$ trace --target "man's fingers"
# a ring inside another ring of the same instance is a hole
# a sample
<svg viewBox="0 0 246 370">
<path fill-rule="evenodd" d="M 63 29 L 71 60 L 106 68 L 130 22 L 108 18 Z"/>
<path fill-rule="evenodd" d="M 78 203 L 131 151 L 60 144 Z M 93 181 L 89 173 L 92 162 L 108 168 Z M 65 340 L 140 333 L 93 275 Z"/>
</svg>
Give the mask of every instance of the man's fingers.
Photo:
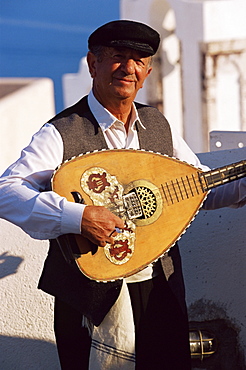
<svg viewBox="0 0 246 370">
<path fill-rule="evenodd" d="M 113 243 L 115 242 L 114 237 L 116 237 L 118 233 L 117 230 L 113 230 L 109 235 L 109 236 L 104 239 L 106 240 L 100 240 L 98 244 L 101 247 L 105 247 L 107 243 L 111 244 L 115 244 Z M 118 231 L 120 231 L 119 228 Z"/>
<path fill-rule="evenodd" d="M 124 221 L 117 216 L 110 212 L 107 208 L 96 206 L 87 206 L 84 211 L 81 228 L 81 233 L 95 244 L 102 247 L 107 243 L 114 244 L 114 238 L 117 234 L 117 229 L 124 229 Z"/>
<path fill-rule="evenodd" d="M 117 235 L 119 233 L 114 229 L 109 235 L 109 237 L 113 237 Z"/>
<path fill-rule="evenodd" d="M 105 246 L 106 244 L 106 243 L 113 244 L 115 240 L 114 241 L 114 237 L 118 234 L 116 230 L 114 229 L 105 239 Z"/>
<path fill-rule="evenodd" d="M 123 220 L 116 216 L 114 217 L 116 217 L 116 221 L 115 226 L 116 228 L 123 229 L 125 226 L 125 224 Z"/>
<path fill-rule="evenodd" d="M 105 247 L 107 243 L 106 241 L 100 241 L 98 244 L 98 246 L 103 247 Z"/>
</svg>

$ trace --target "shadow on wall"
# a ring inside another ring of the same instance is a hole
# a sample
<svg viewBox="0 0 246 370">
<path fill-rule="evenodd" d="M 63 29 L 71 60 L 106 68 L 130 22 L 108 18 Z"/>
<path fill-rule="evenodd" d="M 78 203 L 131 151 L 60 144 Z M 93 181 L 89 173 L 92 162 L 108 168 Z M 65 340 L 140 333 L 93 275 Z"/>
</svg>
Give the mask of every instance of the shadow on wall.
<svg viewBox="0 0 246 370">
<path fill-rule="evenodd" d="M 1 279 L 9 275 L 16 274 L 20 265 L 23 261 L 23 258 L 8 254 L 8 252 L 5 252 L 0 255 L 0 279 Z"/>
<path fill-rule="evenodd" d="M 25 369 L 34 370 L 60 370 L 59 362 L 56 348 L 55 344 L 45 341 L 32 339 L 13 337 L 4 336 L 0 336 L 0 347 L 5 349 L 0 354 L 0 368 L 3 370 L 27 370 Z"/>
</svg>

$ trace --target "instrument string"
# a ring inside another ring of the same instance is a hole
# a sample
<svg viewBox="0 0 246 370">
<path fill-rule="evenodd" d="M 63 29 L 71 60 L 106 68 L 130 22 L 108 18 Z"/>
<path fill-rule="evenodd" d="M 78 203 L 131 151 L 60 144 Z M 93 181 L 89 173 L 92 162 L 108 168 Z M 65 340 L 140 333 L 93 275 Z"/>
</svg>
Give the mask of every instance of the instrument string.
<svg viewBox="0 0 246 370">
<path fill-rule="evenodd" d="M 168 205 L 170 205 L 183 200 L 193 197 L 202 193 L 202 188 L 198 177 L 197 176 L 197 180 L 193 174 L 189 177 L 189 176 L 182 177 L 179 179 L 171 180 L 170 182 L 166 182 L 162 184 L 161 183 L 161 188 L 159 189 L 162 193 L 164 202 Z"/>
</svg>

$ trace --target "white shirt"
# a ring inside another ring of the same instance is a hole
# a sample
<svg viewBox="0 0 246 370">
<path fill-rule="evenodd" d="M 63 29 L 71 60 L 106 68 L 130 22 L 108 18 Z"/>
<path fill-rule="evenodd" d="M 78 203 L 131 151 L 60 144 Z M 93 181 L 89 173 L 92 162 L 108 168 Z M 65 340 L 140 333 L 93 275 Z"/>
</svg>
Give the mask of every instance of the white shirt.
<svg viewBox="0 0 246 370">
<path fill-rule="evenodd" d="M 77 203 L 70 202 L 52 191 L 44 191 L 49 183 L 55 169 L 61 164 L 63 157 L 63 142 L 59 133 L 52 124 L 46 123 L 32 138 L 31 142 L 21 153 L 20 158 L 7 169 L 0 179 L 0 217 L 13 223 L 20 227 L 33 238 L 40 239 L 53 239 L 62 234 L 71 233 L 79 234 L 81 230 L 81 223 L 83 212 L 85 206 Z M 135 125 L 136 119 L 141 123 L 137 111 L 133 103 L 133 112 L 128 134 L 126 133 L 123 123 L 119 121 L 108 111 L 100 105 L 91 92 L 88 99 L 89 107 L 99 123 L 109 148 L 128 148 L 139 149 L 139 142 Z M 216 189 L 210 193 L 209 199 L 206 203 L 206 209 L 212 209 L 233 204 L 237 207 L 246 205 L 246 181 L 244 179 Z M 177 132 L 171 127 L 173 140 L 174 156 L 180 159 L 203 169 L 207 170 L 207 166 L 202 166 L 199 160 Z"/>
</svg>

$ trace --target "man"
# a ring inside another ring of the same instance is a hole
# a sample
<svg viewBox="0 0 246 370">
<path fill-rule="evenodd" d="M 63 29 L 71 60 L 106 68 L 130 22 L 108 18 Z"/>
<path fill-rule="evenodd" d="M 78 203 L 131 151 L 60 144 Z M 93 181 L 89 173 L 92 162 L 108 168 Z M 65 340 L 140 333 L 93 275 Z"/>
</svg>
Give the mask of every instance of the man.
<svg viewBox="0 0 246 370">
<path fill-rule="evenodd" d="M 57 166 L 65 160 L 84 152 L 109 148 L 142 148 L 174 156 L 205 169 L 184 141 L 169 125 L 161 113 L 154 108 L 134 103 L 137 92 L 151 72 L 151 57 L 156 53 L 160 41 L 159 34 L 147 25 L 130 21 L 114 21 L 100 27 L 89 37 L 88 65 L 93 81 L 92 91 L 78 103 L 57 115 L 34 136 L 29 146 L 23 150 L 20 159 L 7 169 L 0 182 L 0 216 L 19 226 L 35 239 L 50 239 L 50 249 L 38 287 L 55 296 L 55 335 L 62 369 L 120 369 L 157 369 L 180 370 L 190 369 L 190 360 L 187 317 L 184 294 L 184 288 L 179 254 L 177 245 L 158 262 L 131 277 L 113 282 L 101 283 L 88 279 L 79 271 L 74 263 L 68 263 L 61 252 L 56 239 L 63 234 L 81 234 L 100 247 L 113 242 L 117 233 L 116 229 L 124 228 L 124 222 L 105 208 L 70 202 L 50 190 L 50 180 Z M 232 205 L 239 207 L 246 203 L 245 181 L 241 180 L 212 192 L 207 202 L 207 209 Z"/>
</svg>

